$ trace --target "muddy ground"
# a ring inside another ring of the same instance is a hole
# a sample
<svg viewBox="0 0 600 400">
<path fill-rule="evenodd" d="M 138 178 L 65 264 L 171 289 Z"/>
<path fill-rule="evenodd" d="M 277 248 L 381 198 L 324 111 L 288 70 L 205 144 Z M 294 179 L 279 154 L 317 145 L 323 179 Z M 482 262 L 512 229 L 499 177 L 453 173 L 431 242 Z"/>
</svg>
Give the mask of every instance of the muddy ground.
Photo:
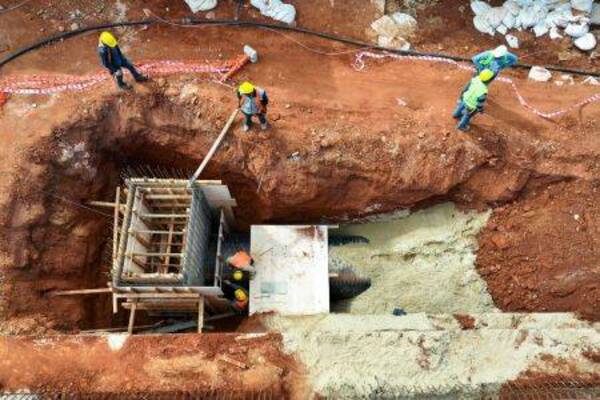
<svg viewBox="0 0 600 400">
<path fill-rule="evenodd" d="M 164 25 L 150 28 L 129 28 L 121 32 L 122 47 L 128 48 L 132 58 L 231 58 L 238 55 L 244 42 L 256 45 L 262 61 L 243 70 L 235 79 L 250 79 L 267 88 L 272 98 L 270 131 L 244 134 L 234 130 L 207 170 L 206 177 L 224 179 L 239 202 L 238 216 L 242 229 L 255 222 L 337 219 L 452 200 L 467 208 L 496 208 L 491 225 L 484 229 L 478 264 L 499 307 L 509 310 L 577 310 L 593 317 L 596 248 L 592 245 L 570 251 L 579 240 L 594 238 L 593 213 L 581 212 L 581 220 L 571 222 L 572 229 L 590 219 L 590 228 L 572 232 L 559 227 L 559 218 L 532 219 L 526 214 L 540 207 L 548 214 L 547 197 L 532 194 L 540 186 L 553 193 L 555 207 L 583 207 L 582 198 L 595 203 L 594 181 L 598 175 L 598 109 L 593 105 L 554 120 L 541 119 L 520 106 L 509 86 L 497 81 L 492 88 L 486 113 L 477 117 L 469 134 L 457 132 L 449 115 L 468 74 L 450 67 L 423 62 L 368 61 L 365 72 L 352 69 L 353 53 L 328 57 L 300 46 L 295 41 L 320 50 L 347 51 L 348 47 L 292 34 L 285 36 L 273 32 L 218 28 L 187 29 Z M 144 165 L 191 170 L 196 166 L 236 102 L 231 90 L 198 77 L 176 76 L 140 85 L 131 93 L 120 93 L 108 83 L 89 92 L 34 97 L 14 96 L 2 109 L 1 139 L 3 220 L 6 233 L 2 239 L 5 275 L 4 314 L 23 319 L 23 332 L 96 327 L 110 322 L 101 310 L 108 306 L 99 300 L 56 299 L 39 301 L 52 289 L 95 286 L 104 281 L 103 252 L 110 230 L 108 217 L 73 205 L 91 200 L 110 200 L 120 172 L 126 167 Z M 79 73 L 97 70 L 94 35 L 86 35 L 32 53 L 7 66 L 3 73 L 11 75 L 35 72 Z M 555 110 L 595 93 L 595 88 L 579 84 L 563 87 L 516 80 L 527 100 L 542 110 Z M 322 6 L 324 22 L 338 26 L 340 33 L 360 36 L 375 11 L 364 12 L 347 31 L 341 17 L 328 6 Z M 531 274 L 532 268 L 545 268 L 549 279 L 529 279 L 525 288 L 513 285 L 503 275 Z M 29 4 L 7 18 L 12 23 L 25 18 L 32 29 L 51 9 L 38 16 Z M 520 242 L 520 259 L 508 253 L 518 249 L 486 244 L 494 231 L 503 231 L 509 243 Z M 589 284 L 561 291 L 562 274 L 574 271 Z M 17 45 L 41 35 L 21 27 L 10 33 Z M 544 254 L 549 232 L 554 232 L 550 267 L 534 253 Z M 140 5 L 126 3 L 129 18 L 136 18 Z M 513 228 L 523 225 L 531 232 L 525 237 Z M 217 13 L 225 16 L 232 10 L 224 4 Z M 316 3 L 306 2 L 306 9 L 309 15 Z M 577 195 L 561 187 L 577 187 Z M 7 331 L 21 332 L 13 323 Z M 168 11 L 183 14 L 182 7 Z"/>
<path fill-rule="evenodd" d="M 598 321 L 598 209 L 597 177 L 600 171 L 600 108 L 593 104 L 554 120 L 540 119 L 521 106 L 508 85 L 494 82 L 485 114 L 477 116 L 468 135 L 455 130 L 451 112 L 469 74 L 444 65 L 421 62 L 368 62 L 364 72 L 352 69 L 354 55 L 348 47 L 300 35 L 222 27 L 188 28 L 162 25 L 118 30 L 122 45 L 132 59 L 225 59 L 237 56 L 246 42 L 259 50 L 260 62 L 244 69 L 234 80 L 250 79 L 267 89 L 272 100 L 269 114 L 273 127 L 270 131 L 244 134 L 236 126 L 207 169 L 205 177 L 224 180 L 237 200 L 240 229 L 259 222 L 335 221 L 409 207 L 418 208 L 450 199 L 466 209 L 493 209 L 492 218 L 481 234 L 477 265 L 498 308 L 513 311 L 573 311 Z M 120 93 L 109 83 L 90 91 L 49 96 L 12 96 L 0 112 L 0 217 L 3 233 L 0 238 L 0 332 L 12 334 L 42 334 L 123 325 L 123 315 L 112 315 L 108 298 L 48 298 L 49 290 L 103 286 L 107 280 L 108 266 L 105 257 L 112 218 L 80 206 L 91 200 L 111 201 L 122 170 L 142 165 L 187 171 L 195 169 L 236 103 L 232 89 L 198 76 L 174 76 L 135 86 L 134 92 Z M 169 19 L 187 14 L 183 3 L 122 1 L 101 3 L 55 0 L 49 8 L 32 2 L 11 13 L 0 16 L 0 37 L 13 49 L 77 23 L 85 25 L 117 18 L 141 18 L 143 6 Z M 467 55 L 498 42 L 473 33 L 468 15 L 458 10 L 468 2 L 451 1 L 416 11 L 421 28 L 415 48 Z M 30 53 L 0 70 L 3 76 L 37 73 L 80 74 L 98 70 L 95 34 L 88 34 Z M 366 39 L 365 30 L 377 12 L 363 1 L 329 2 L 306 0 L 298 3 L 299 25 Z M 510 72 L 526 99 L 545 112 L 560 109 L 597 92 L 596 88 L 579 84 L 563 86 L 527 82 L 518 71 Z M 518 53 L 527 62 L 558 62 L 556 42 L 540 52 L 526 44 Z M 577 52 L 570 60 L 560 62 L 565 66 L 593 67 L 594 61 Z M 222 1 L 215 17 L 232 16 L 232 2 Z M 79 8 L 84 17 L 67 17 L 72 8 Z M 244 8 L 246 18 L 259 18 L 255 12 Z"/>
</svg>

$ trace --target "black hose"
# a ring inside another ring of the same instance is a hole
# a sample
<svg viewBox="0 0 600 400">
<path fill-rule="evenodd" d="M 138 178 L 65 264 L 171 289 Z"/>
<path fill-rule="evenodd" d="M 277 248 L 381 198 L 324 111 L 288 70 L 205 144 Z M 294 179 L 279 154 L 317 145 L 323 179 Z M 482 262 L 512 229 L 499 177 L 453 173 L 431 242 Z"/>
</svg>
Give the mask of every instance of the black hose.
<svg viewBox="0 0 600 400">
<path fill-rule="evenodd" d="M 173 25 L 183 26 L 181 27 L 190 26 L 205 25 L 247 27 L 254 28 L 265 28 L 300 33 L 354 46 L 361 47 L 368 47 L 375 50 L 384 51 L 397 54 L 405 55 L 435 57 L 447 59 L 460 62 L 471 62 L 470 58 L 439 53 L 419 52 L 420 51 L 391 49 L 356 40 L 335 35 L 287 25 L 266 23 L 250 21 L 222 20 L 200 20 L 193 18 L 186 18 L 181 23 L 173 21 Z M 151 25 L 159 23 L 170 23 L 167 21 L 162 21 L 158 19 L 146 19 L 144 20 L 103 24 L 86 27 L 71 31 L 58 34 L 41 40 L 35 43 L 15 51 L 0 60 L 0 68 L 19 57 L 38 48 L 85 33 L 92 31 L 121 27 L 145 25 Z M 564 68 L 556 66 L 543 66 L 548 70 L 588 76 L 600 77 L 600 73 L 576 69 Z M 513 67 L 528 69 L 533 65 L 519 63 Z"/>
</svg>

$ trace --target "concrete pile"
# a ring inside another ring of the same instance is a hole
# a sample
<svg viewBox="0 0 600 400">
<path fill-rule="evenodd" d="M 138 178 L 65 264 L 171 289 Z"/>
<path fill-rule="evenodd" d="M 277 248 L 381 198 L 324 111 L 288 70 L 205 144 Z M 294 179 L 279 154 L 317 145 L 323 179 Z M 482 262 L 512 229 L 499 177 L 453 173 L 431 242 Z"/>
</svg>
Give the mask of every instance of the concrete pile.
<svg viewBox="0 0 600 400">
<path fill-rule="evenodd" d="M 590 32 L 590 24 L 600 22 L 600 4 L 594 4 L 593 0 L 508 0 L 498 7 L 493 7 L 486 2 L 477 0 L 471 2 L 471 8 L 475 15 L 473 21 L 475 28 L 479 31 L 493 36 L 497 33 L 504 35 L 509 47 L 518 48 L 518 39 L 509 33 L 512 30 L 532 30 L 536 37 L 547 35 L 552 39 L 559 39 L 566 36 L 570 38 L 578 49 L 585 51 L 591 51 L 597 46 L 597 40 L 594 34 Z"/>
<path fill-rule="evenodd" d="M 377 34 L 377 43 L 379 46 L 401 50 L 410 50 L 410 44 L 408 40 L 413 36 L 417 28 L 417 23 L 416 19 L 406 13 L 397 12 L 391 15 L 384 15 L 373 22 L 371 25 L 372 30 Z"/>
</svg>

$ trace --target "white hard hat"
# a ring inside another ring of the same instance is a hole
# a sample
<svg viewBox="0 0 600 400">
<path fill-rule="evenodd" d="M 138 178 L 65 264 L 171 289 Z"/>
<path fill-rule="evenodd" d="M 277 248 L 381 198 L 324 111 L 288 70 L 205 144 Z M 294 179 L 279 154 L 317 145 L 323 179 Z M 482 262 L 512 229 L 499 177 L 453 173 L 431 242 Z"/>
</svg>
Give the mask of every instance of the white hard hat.
<svg viewBox="0 0 600 400">
<path fill-rule="evenodd" d="M 500 45 L 502 46 L 499 46 L 492 51 L 493 55 L 497 58 L 505 56 L 508 52 L 508 50 L 506 46 L 504 45 Z"/>
</svg>

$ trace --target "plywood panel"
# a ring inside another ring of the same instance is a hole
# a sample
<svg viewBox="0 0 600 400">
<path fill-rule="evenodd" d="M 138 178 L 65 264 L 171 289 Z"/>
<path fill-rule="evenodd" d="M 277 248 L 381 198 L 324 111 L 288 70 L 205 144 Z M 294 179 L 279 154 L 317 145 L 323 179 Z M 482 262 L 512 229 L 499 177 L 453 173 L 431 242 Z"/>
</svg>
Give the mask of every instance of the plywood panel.
<svg viewBox="0 0 600 400">
<path fill-rule="evenodd" d="M 251 252 L 255 260 L 256 273 L 254 278 L 250 283 L 250 314 L 265 312 L 276 312 L 283 315 L 309 315 L 329 312 L 328 243 L 328 235 L 327 226 L 308 225 L 304 226 L 280 226 L 263 225 L 251 227 Z"/>
</svg>

